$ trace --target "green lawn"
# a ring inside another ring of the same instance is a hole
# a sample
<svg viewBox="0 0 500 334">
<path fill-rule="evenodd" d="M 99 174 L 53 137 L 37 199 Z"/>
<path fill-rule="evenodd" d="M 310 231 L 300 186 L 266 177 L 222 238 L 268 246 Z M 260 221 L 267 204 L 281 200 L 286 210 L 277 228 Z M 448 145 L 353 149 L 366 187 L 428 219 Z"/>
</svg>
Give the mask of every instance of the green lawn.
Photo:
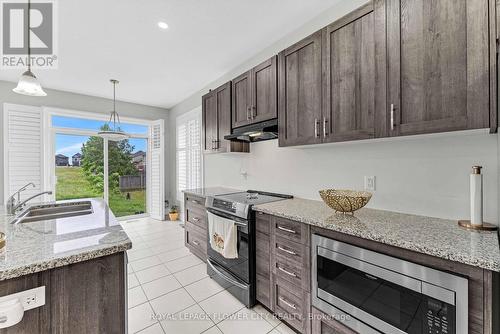
<svg viewBox="0 0 500 334">
<path fill-rule="evenodd" d="M 88 182 L 84 177 L 82 169 L 78 167 L 56 167 L 57 184 L 56 187 L 56 200 L 103 197 L 103 194 L 95 191 L 91 188 Z M 129 191 L 130 195 L 130 200 L 126 199 L 126 193 L 110 193 L 110 207 L 116 217 L 132 215 L 137 213 L 146 211 L 146 205 L 145 190 L 140 190 L 136 191 Z"/>
</svg>

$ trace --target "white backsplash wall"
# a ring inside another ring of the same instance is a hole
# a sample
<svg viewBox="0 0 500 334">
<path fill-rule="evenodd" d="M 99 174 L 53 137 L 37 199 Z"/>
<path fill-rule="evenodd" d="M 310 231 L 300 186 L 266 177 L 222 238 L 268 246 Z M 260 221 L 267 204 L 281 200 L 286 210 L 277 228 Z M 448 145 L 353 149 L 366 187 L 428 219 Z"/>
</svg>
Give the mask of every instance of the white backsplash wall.
<svg viewBox="0 0 500 334">
<path fill-rule="evenodd" d="M 286 193 L 305 198 L 321 200 L 317 190 L 329 188 L 364 189 L 364 176 L 376 176 L 376 192 L 367 207 L 445 218 L 456 219 L 469 217 L 469 174 L 473 165 L 482 165 L 484 176 L 484 220 L 497 223 L 498 169 L 497 149 L 498 145 L 497 136 L 475 131 L 452 134 L 429 135 L 390 139 L 319 145 L 314 147 L 292 148 L 279 148 L 277 140 L 268 141 L 251 144 L 251 154 L 205 155 L 205 186 L 224 186 L 242 189 L 254 189 Z M 247 178 L 241 175 L 242 170 L 247 172 Z"/>
</svg>

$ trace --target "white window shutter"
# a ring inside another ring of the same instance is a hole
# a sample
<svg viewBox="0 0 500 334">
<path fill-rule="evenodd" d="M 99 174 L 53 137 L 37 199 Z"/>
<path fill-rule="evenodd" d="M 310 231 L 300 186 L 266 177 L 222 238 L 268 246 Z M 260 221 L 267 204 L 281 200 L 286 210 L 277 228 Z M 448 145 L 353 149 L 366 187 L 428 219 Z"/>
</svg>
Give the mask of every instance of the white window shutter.
<svg viewBox="0 0 500 334">
<path fill-rule="evenodd" d="M 31 196 L 44 190 L 44 158 L 43 154 L 44 150 L 43 117 L 42 108 L 30 106 L 8 104 L 4 104 L 4 117 L 3 121 L 4 141 L 4 202 L 6 202 L 9 196 L 26 184 L 30 182 L 34 183 L 35 187 L 29 187 L 21 193 L 21 199 Z M 38 200 L 47 200 L 47 198 L 42 197 Z"/>
<path fill-rule="evenodd" d="M 164 220 L 165 216 L 164 199 L 165 199 L 164 164 L 164 120 L 156 120 L 150 127 L 150 165 L 150 199 L 149 212 L 151 217 L 155 219 Z"/>
<path fill-rule="evenodd" d="M 196 110 L 180 116 L 176 120 L 176 130 L 177 182 L 177 197 L 178 201 L 183 202 L 183 190 L 187 189 L 202 188 L 202 166 L 201 143 L 201 110 Z"/>
</svg>

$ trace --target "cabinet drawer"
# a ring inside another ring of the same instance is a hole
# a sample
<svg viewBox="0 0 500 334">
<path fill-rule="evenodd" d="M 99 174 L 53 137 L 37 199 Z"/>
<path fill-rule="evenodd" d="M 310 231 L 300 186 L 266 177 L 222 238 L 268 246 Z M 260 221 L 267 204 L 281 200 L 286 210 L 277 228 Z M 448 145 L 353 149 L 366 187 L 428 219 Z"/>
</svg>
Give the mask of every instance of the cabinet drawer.
<svg viewBox="0 0 500 334">
<path fill-rule="evenodd" d="M 306 291 L 310 291 L 310 273 L 309 266 L 298 263 L 294 261 L 287 260 L 286 258 L 279 256 L 274 256 L 273 271 L 276 277 L 293 285 L 297 288 L 302 289 Z"/>
<path fill-rule="evenodd" d="M 290 286 L 276 278 L 273 300 L 275 306 L 274 311 L 277 315 L 301 333 L 310 333 L 310 322 L 308 318 L 308 315 L 310 307 L 310 297 L 309 293 L 302 291 Z"/>
<path fill-rule="evenodd" d="M 265 306 L 270 309 L 271 307 L 271 284 L 270 277 L 268 276 L 263 276 L 257 273 L 256 278 L 256 297 L 257 301 L 258 301 Z"/>
<path fill-rule="evenodd" d="M 279 217 L 274 217 L 274 224 L 273 224 L 275 235 L 283 238 L 297 242 L 301 244 L 309 245 L 309 225 Z"/>
<path fill-rule="evenodd" d="M 197 233 L 197 234 L 204 235 L 206 238 L 207 234 L 208 236 L 207 229 L 202 226 L 198 225 L 199 224 L 194 224 L 190 222 L 186 222 L 185 225 L 185 230 L 188 231 L 193 231 Z"/>
<path fill-rule="evenodd" d="M 274 244 L 271 246 L 273 247 L 272 252 L 277 255 L 288 260 L 289 261 L 297 263 L 299 265 L 304 266 L 304 264 L 309 264 L 309 260 L 310 254 L 309 247 L 299 243 L 286 239 L 282 237 L 276 236 Z"/>
<path fill-rule="evenodd" d="M 271 216 L 262 212 L 256 212 L 256 229 L 257 231 L 268 235 L 270 234 L 271 224 Z"/>
<path fill-rule="evenodd" d="M 201 211 L 205 211 L 205 198 L 197 196 L 194 196 L 189 194 L 185 194 L 185 202 L 186 208 L 191 208 L 198 209 Z"/>
<path fill-rule="evenodd" d="M 256 232 L 256 270 L 257 274 L 260 274 L 264 276 L 270 276 L 270 237 L 260 232 Z"/>
<path fill-rule="evenodd" d="M 313 307 L 312 310 L 312 333 L 315 334 L 358 334 L 340 322 L 336 320 L 334 320 L 332 316 L 328 316 L 328 315 L 318 310 Z"/>
<path fill-rule="evenodd" d="M 206 261 L 207 255 L 207 238 L 206 234 L 201 234 L 195 229 L 189 229 L 186 224 L 185 237 L 185 243 L 188 248 L 197 256 L 204 261 Z"/>
<path fill-rule="evenodd" d="M 198 226 L 206 230 L 208 225 L 207 224 L 207 216 L 206 211 L 202 210 L 198 208 L 187 207 L 186 210 L 186 222 L 189 222 Z"/>
</svg>

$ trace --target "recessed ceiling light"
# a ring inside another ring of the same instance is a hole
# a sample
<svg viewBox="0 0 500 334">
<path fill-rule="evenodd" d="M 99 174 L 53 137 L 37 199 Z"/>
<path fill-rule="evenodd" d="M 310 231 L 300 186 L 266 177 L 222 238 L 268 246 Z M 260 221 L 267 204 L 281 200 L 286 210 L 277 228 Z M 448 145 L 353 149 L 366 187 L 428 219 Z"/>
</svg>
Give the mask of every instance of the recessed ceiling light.
<svg viewBox="0 0 500 334">
<path fill-rule="evenodd" d="M 166 22 L 160 21 L 158 23 L 158 27 L 164 30 L 168 29 L 168 24 Z"/>
</svg>

